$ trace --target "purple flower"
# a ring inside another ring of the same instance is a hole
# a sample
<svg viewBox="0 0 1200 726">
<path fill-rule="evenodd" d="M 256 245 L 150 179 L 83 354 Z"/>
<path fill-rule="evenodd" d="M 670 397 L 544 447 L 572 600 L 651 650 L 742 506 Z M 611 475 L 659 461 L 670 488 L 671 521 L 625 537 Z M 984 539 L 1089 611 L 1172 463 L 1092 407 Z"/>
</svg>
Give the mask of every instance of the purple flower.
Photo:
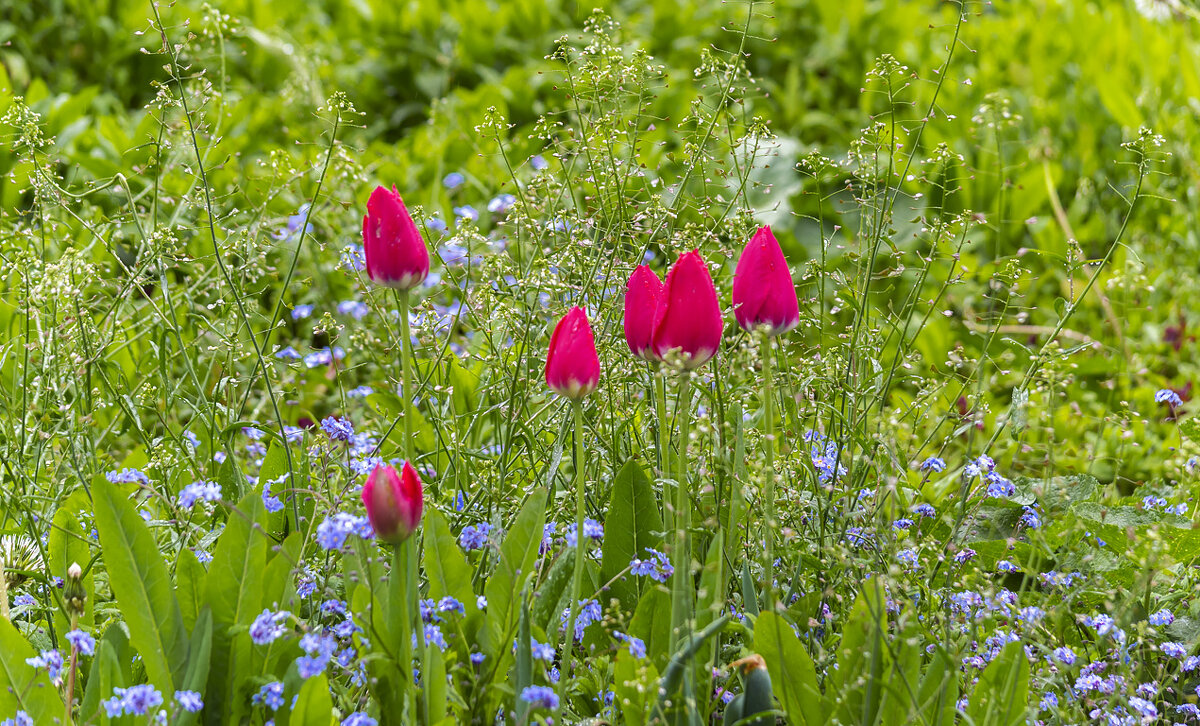
<svg viewBox="0 0 1200 726">
<path fill-rule="evenodd" d="M 1171 389 L 1161 389 L 1156 392 L 1154 397 L 1156 402 L 1161 403 L 1166 403 L 1172 408 L 1183 405 L 1183 401 L 1177 392 Z"/>
<path fill-rule="evenodd" d="M 184 711 L 195 713 L 200 711 L 203 707 L 203 702 L 201 694 L 196 691 L 176 691 L 175 696 L 175 700 Z"/>
<path fill-rule="evenodd" d="M 533 708 L 540 708 L 550 710 L 554 710 L 558 708 L 559 704 L 559 698 L 552 688 L 544 686 L 530 686 L 523 689 L 519 697 L 523 701 L 529 704 Z"/>
<path fill-rule="evenodd" d="M 946 464 L 944 460 L 936 456 L 930 456 L 919 465 L 919 469 L 922 471 L 941 472 L 946 469 Z"/>
<path fill-rule="evenodd" d="M 53 649 L 44 650 L 37 656 L 24 660 L 27 664 L 35 668 L 44 668 L 48 671 L 49 677 L 52 682 L 57 682 L 64 663 L 62 656 L 57 650 Z"/>
<path fill-rule="evenodd" d="M 469 526 L 463 529 L 460 534 L 459 541 L 460 545 L 465 551 L 469 551 L 482 548 L 486 545 L 491 527 L 486 523 L 482 523 L 476 526 Z"/>
<path fill-rule="evenodd" d="M 64 636 L 80 654 L 87 656 L 93 656 L 95 651 L 95 639 L 89 634 L 81 630 L 76 629 L 69 632 Z"/>
<path fill-rule="evenodd" d="M 332 441 L 349 441 L 354 433 L 353 425 L 348 419 L 329 416 L 322 420 L 320 425 Z"/>
<path fill-rule="evenodd" d="M 210 502 L 218 502 L 221 497 L 221 487 L 214 482 L 197 481 L 185 486 L 178 495 L 178 505 L 184 509 L 190 509 L 199 501 Z"/>
<path fill-rule="evenodd" d="M 276 710 L 282 706 L 284 702 L 283 696 L 284 690 L 284 683 L 277 681 L 265 684 L 253 695 L 251 700 L 253 705 L 264 705 L 272 710 Z"/>
<path fill-rule="evenodd" d="M 650 548 L 645 548 L 651 557 L 645 560 L 634 558 L 630 564 L 631 574 L 638 576 L 650 576 L 653 580 L 664 583 L 673 575 L 674 569 L 665 554 Z"/>
<path fill-rule="evenodd" d="M 268 609 L 264 609 L 251 624 L 249 631 L 252 641 L 258 645 L 267 645 L 285 634 L 287 629 L 284 623 L 290 615 L 286 610 L 273 613 Z"/>
</svg>

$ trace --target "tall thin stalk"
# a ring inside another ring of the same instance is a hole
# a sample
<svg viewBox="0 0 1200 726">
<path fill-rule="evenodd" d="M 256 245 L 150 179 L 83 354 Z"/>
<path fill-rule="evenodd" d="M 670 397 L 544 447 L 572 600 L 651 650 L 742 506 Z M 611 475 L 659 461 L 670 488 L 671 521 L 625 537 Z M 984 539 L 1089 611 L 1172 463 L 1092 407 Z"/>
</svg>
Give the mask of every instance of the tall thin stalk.
<svg viewBox="0 0 1200 726">
<path fill-rule="evenodd" d="M 652 373 L 655 377 L 655 401 L 657 424 L 657 447 L 659 471 L 659 476 L 665 480 L 670 476 L 671 468 L 670 443 L 671 430 L 666 411 L 666 384 L 664 372 Z M 667 504 L 671 501 L 669 486 L 663 490 L 662 505 L 663 520 L 667 531 L 672 531 L 673 517 L 672 507 Z"/>
<path fill-rule="evenodd" d="M 419 577 L 418 568 L 419 550 L 415 534 L 397 546 L 397 564 L 400 568 L 394 570 L 393 578 L 404 577 L 406 587 L 403 595 L 405 603 L 404 616 L 408 631 L 415 634 L 417 645 L 416 651 L 420 666 L 427 665 L 430 659 L 424 636 L 424 631 L 419 612 Z M 402 416 L 404 427 L 404 437 L 402 450 L 405 460 L 412 464 L 415 447 L 413 437 L 413 386 L 410 311 L 410 290 L 397 290 L 401 323 L 401 382 Z M 429 716 L 429 690 L 424 684 L 429 675 L 422 670 L 422 684 L 419 690 L 425 719 Z M 410 674 L 405 674 L 406 681 L 410 678 Z"/>
<path fill-rule="evenodd" d="M 764 333 L 760 349 L 762 360 L 762 383 L 764 430 L 763 444 L 764 462 L 764 470 L 763 505 L 765 513 L 763 571 L 764 584 L 763 589 L 764 609 L 769 611 L 774 609 L 773 573 L 775 532 L 778 526 L 775 504 L 776 500 L 775 487 L 776 474 L 774 464 L 774 405 L 772 355 L 772 337 Z"/>
<path fill-rule="evenodd" d="M 575 524 L 576 544 L 568 622 L 564 637 L 563 664 L 558 685 L 560 703 L 565 707 L 566 684 L 570 675 L 573 655 L 573 642 L 575 627 L 579 611 L 585 555 L 584 519 L 585 511 L 585 477 L 583 435 L 584 426 L 583 419 L 582 399 L 574 399 L 572 403 L 575 432 Z"/>
<path fill-rule="evenodd" d="M 686 622 L 690 609 L 690 533 L 691 505 L 687 483 L 688 479 L 686 450 L 690 435 L 691 411 L 690 371 L 681 372 L 676 415 L 680 423 L 674 508 L 674 517 L 676 541 L 672 549 L 673 568 L 672 603 L 670 648 L 672 653 L 677 650 L 686 627 Z"/>
</svg>

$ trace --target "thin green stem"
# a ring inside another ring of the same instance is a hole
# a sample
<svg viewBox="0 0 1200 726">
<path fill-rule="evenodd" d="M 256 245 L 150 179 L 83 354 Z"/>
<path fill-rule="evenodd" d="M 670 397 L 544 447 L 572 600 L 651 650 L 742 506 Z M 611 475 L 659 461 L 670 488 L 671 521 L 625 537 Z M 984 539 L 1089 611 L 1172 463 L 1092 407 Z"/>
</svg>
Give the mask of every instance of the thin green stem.
<svg viewBox="0 0 1200 726">
<path fill-rule="evenodd" d="M 410 291 L 406 289 L 397 291 L 401 324 L 401 381 L 402 415 L 404 426 L 404 441 L 402 451 L 405 459 L 411 463 L 414 455 L 413 430 L 413 416 L 414 412 L 412 408 L 413 392 L 411 388 L 413 379 L 412 368 L 411 332 L 409 319 L 410 301 Z"/>
<path fill-rule="evenodd" d="M 765 334 L 760 348 L 762 360 L 764 434 L 763 442 L 764 464 L 764 474 L 763 503 L 765 519 L 764 523 L 763 596 L 765 609 L 771 612 L 774 608 L 773 572 L 775 532 L 778 526 L 775 504 L 776 500 L 775 487 L 776 474 L 774 464 L 774 404 L 772 364 L 772 338 Z"/>
<path fill-rule="evenodd" d="M 397 635 L 397 663 L 400 677 L 401 703 L 406 705 L 413 688 L 413 681 L 411 667 L 411 644 L 412 622 L 407 583 L 408 561 L 407 542 L 393 547 L 393 563 L 391 575 L 389 601 L 391 606 L 399 608 L 398 618 L 394 616 L 392 626 L 401 630 Z"/>
<path fill-rule="evenodd" d="M 666 480 L 669 476 L 671 471 L 670 458 L 670 428 L 666 410 L 666 388 L 665 375 L 661 372 L 652 372 L 655 378 L 655 400 L 657 423 L 657 447 L 659 474 L 660 479 Z M 664 484 L 664 489 L 660 506 L 667 531 L 671 531 L 673 522 L 672 508 L 666 504 L 672 499 L 669 495 L 669 486 Z"/>
<path fill-rule="evenodd" d="M 691 398 L 690 383 L 690 371 L 684 370 L 680 378 L 676 415 L 680 423 L 674 509 L 674 516 L 676 541 L 672 549 L 674 573 L 673 582 L 670 652 L 676 652 L 685 630 L 690 608 L 690 534 L 691 504 L 687 485 L 688 475 L 686 454 L 691 422 L 690 409 Z"/>
<path fill-rule="evenodd" d="M 575 523 L 576 545 L 568 623 L 564 636 L 563 663 L 559 681 L 559 698 L 561 706 L 565 708 L 566 696 L 566 685 L 571 671 L 573 652 L 573 640 L 581 595 L 585 556 L 585 538 L 583 529 L 585 510 L 585 477 L 583 435 L 584 429 L 582 399 L 572 400 L 575 431 L 575 494 L 576 502 Z"/>
</svg>

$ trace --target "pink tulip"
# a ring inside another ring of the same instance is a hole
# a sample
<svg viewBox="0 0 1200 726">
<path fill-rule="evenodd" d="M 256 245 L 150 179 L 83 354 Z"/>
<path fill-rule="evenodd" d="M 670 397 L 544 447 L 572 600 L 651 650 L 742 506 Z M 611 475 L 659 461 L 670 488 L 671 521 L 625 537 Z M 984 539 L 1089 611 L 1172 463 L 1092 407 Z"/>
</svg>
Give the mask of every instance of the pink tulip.
<svg viewBox="0 0 1200 726">
<path fill-rule="evenodd" d="M 681 256 L 668 273 L 665 287 L 663 304 L 659 307 L 652 343 L 653 350 L 661 358 L 666 358 L 669 351 L 676 350 L 683 355 L 684 368 L 693 369 L 702 365 L 715 355 L 721 342 L 723 323 L 720 306 L 710 274 L 698 251 L 692 251 Z"/>
<path fill-rule="evenodd" d="M 636 268 L 628 281 L 625 300 L 624 323 L 624 331 L 628 346 L 634 355 L 649 360 L 657 360 L 658 356 L 654 352 L 652 345 L 655 322 L 658 312 L 664 298 L 665 286 L 659 277 L 646 264 Z"/>
<path fill-rule="evenodd" d="M 428 274 L 430 265 L 429 255 L 425 244 L 401 197 L 394 187 L 390 190 L 380 185 L 371 194 L 363 220 L 363 242 L 368 276 L 375 283 L 386 287 L 408 290 L 422 282 Z"/>
<path fill-rule="evenodd" d="M 399 475 L 391 465 L 378 465 L 371 473 L 362 490 L 362 499 L 366 507 L 368 518 L 377 536 L 386 543 L 397 545 L 407 539 L 419 526 L 423 509 L 423 493 L 421 480 L 411 465 L 406 461 Z"/>
<path fill-rule="evenodd" d="M 551 389 L 568 398 L 577 399 L 595 390 L 599 382 L 600 366 L 593 335 L 585 312 L 578 307 L 573 307 L 558 323 L 552 335 L 547 356 L 545 371 L 546 382 Z"/>
<path fill-rule="evenodd" d="M 765 325 L 770 335 L 778 335 L 794 328 L 799 322 L 799 307 L 796 292 L 788 266 L 779 244 L 768 226 L 762 226 L 746 245 L 736 268 L 732 290 L 732 298 L 736 320 L 747 332 Z"/>
</svg>

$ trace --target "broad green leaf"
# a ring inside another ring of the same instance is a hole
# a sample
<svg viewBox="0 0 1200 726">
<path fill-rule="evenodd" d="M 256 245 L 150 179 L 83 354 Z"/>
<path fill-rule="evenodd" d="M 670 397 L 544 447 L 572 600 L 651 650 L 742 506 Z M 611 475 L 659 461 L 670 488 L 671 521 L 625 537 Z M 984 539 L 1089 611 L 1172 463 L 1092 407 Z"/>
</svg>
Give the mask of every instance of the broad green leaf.
<svg viewBox="0 0 1200 726">
<path fill-rule="evenodd" d="M 640 639 L 645 643 L 647 656 L 659 670 L 665 668 L 669 655 L 671 625 L 669 616 L 671 605 L 670 595 L 660 587 L 651 587 L 646 590 L 638 604 L 629 627 L 629 634 Z"/>
<path fill-rule="evenodd" d="M 92 488 L 96 522 L 110 584 L 130 633 L 130 641 L 141 656 L 149 681 L 163 693 L 174 693 L 177 676 L 181 674 L 187 655 L 187 634 L 168 570 L 156 542 L 147 525 L 120 489 L 105 480 L 96 479 Z"/>
<path fill-rule="evenodd" d="M 626 724 L 630 726 L 644 726 L 647 722 L 647 715 L 653 703 L 660 674 L 649 658 L 636 658 L 626 649 L 622 649 L 617 655 L 614 666 L 613 681 L 616 703 Z"/>
<path fill-rule="evenodd" d="M 890 659 L 884 641 L 885 604 L 877 578 L 865 582 L 856 600 L 842 633 L 842 639 L 837 648 L 837 668 L 830 677 L 830 692 L 839 720 L 845 723 L 875 723 L 882 694 L 882 677 L 890 668 Z"/>
<path fill-rule="evenodd" d="M 197 557 L 190 549 L 184 548 L 179 553 L 176 565 L 176 572 L 177 594 L 185 627 L 190 631 L 194 626 L 204 603 L 206 580 L 207 573 Z"/>
<path fill-rule="evenodd" d="M 646 548 L 658 548 L 661 543 L 657 533 L 662 531 L 663 526 L 650 480 L 637 460 L 631 458 L 619 471 L 613 481 L 605 523 L 605 536 L 603 541 L 600 577 L 603 582 L 609 582 L 628 566 L 633 558 L 647 558 Z M 632 577 L 611 582 L 610 592 L 629 608 L 637 601 L 637 579 Z"/>
<path fill-rule="evenodd" d="M 242 670 L 250 667 L 251 642 L 245 630 L 262 611 L 263 576 L 266 565 L 267 537 L 261 530 L 265 512 L 259 493 L 252 491 L 229 513 L 225 529 L 217 540 L 210 569 L 206 578 L 205 603 L 211 610 L 213 623 L 212 660 L 214 669 L 223 676 L 208 682 L 205 713 L 210 723 L 213 716 L 229 712 L 237 704 L 234 694 L 237 684 L 243 675 Z"/>
<path fill-rule="evenodd" d="M 448 595 L 462 602 L 469 613 L 477 608 L 471 582 L 472 572 L 449 527 L 444 516 L 437 509 L 429 508 L 425 513 L 422 531 L 424 567 L 429 581 L 429 597 L 437 600 Z"/>
<path fill-rule="evenodd" d="M 526 580 L 532 575 L 543 532 L 546 496 L 543 490 L 537 489 L 532 492 L 508 531 L 500 548 L 498 565 L 488 580 L 485 590 L 487 601 L 487 635 L 485 646 L 488 656 L 501 661 L 511 658 L 510 644 L 516 628 L 517 616 L 517 600 Z"/>
<path fill-rule="evenodd" d="M 90 511 L 92 506 L 85 491 L 80 488 L 70 495 L 55 513 L 48 540 L 48 568 L 50 575 L 66 580 L 68 568 L 76 562 L 83 568 L 88 568 L 92 556 L 84 530 L 77 515 L 79 511 Z M 80 627 L 89 628 L 95 619 L 93 613 L 95 601 L 94 574 L 91 569 L 87 569 L 82 579 L 83 590 L 87 594 L 84 611 L 79 620 Z M 66 615 L 56 607 L 54 614 L 55 626 L 58 632 L 64 633 L 71 629 Z"/>
<path fill-rule="evenodd" d="M 112 696 L 113 688 L 127 686 L 122 676 L 121 668 L 115 648 L 108 639 L 102 639 L 97 642 L 95 653 L 86 683 L 86 687 L 79 709 L 80 721 L 84 723 L 93 723 L 108 724 L 108 718 L 102 710 L 101 701 Z"/>
<path fill-rule="evenodd" d="M 295 705 L 291 710 L 291 717 L 289 721 L 289 726 L 329 726 L 333 721 L 333 706 L 328 683 L 325 675 L 319 675 L 314 677 L 306 679 L 300 690 Z"/>
<path fill-rule="evenodd" d="M 1025 723 L 1028 707 L 1029 685 L 1029 664 L 1021 642 L 1012 642 L 1005 646 L 998 656 L 985 668 L 971 696 L 966 714 L 976 726 L 1018 726 Z"/>
<path fill-rule="evenodd" d="M 724 569 L 724 531 L 719 531 L 710 543 L 704 567 L 701 573 L 699 587 L 696 597 L 695 630 L 702 630 L 717 618 L 724 609 L 725 580 Z M 712 643 L 706 643 L 700 650 L 696 659 L 702 663 L 707 663 L 712 652 Z"/>
<path fill-rule="evenodd" d="M 291 610 L 296 591 L 296 578 L 292 574 L 298 568 L 303 544 L 301 533 L 293 531 L 282 544 L 274 547 L 275 552 L 268 552 L 268 560 L 263 580 L 263 588 L 262 605 L 277 610 Z"/>
<path fill-rule="evenodd" d="M 922 678 L 918 694 L 917 708 L 920 713 L 925 714 L 927 726 L 953 726 L 956 722 L 956 706 L 958 695 L 958 668 L 943 648 L 939 646 L 935 650 Z"/>
<path fill-rule="evenodd" d="M 883 684 L 884 692 L 879 714 L 882 726 L 903 726 L 916 720 L 921 711 L 914 708 L 914 703 L 917 699 L 921 661 L 921 634 L 914 630 L 898 637 L 894 645 L 896 656 L 892 663 L 892 667 Z"/>
<path fill-rule="evenodd" d="M 560 613 L 569 605 L 570 593 L 575 557 L 575 548 L 567 548 L 557 557 L 544 576 L 535 596 L 532 613 L 533 624 L 545 632 L 550 632 L 551 627 L 555 627 Z"/>
<path fill-rule="evenodd" d="M 182 681 L 181 689 L 204 694 L 210 671 L 210 661 L 212 641 L 212 623 L 211 610 L 206 607 L 200 613 L 190 639 L 188 665 Z M 198 714 L 183 711 L 174 722 L 174 726 L 185 726 L 197 722 Z"/>
<path fill-rule="evenodd" d="M 766 662 L 774 692 L 793 726 L 821 726 L 825 721 L 822 711 L 822 696 L 818 685 L 814 663 L 789 624 L 778 613 L 766 612 L 758 616 L 754 626 L 754 649 Z"/>
<path fill-rule="evenodd" d="M 57 691 L 49 681 L 46 673 L 36 669 L 26 663 L 26 659 L 35 657 L 36 653 L 26 640 L 6 618 L 0 618 L 0 712 L 9 718 L 19 710 L 25 711 L 33 720 L 35 724 L 49 724 L 62 717 L 64 710 L 64 704 Z"/>
</svg>

